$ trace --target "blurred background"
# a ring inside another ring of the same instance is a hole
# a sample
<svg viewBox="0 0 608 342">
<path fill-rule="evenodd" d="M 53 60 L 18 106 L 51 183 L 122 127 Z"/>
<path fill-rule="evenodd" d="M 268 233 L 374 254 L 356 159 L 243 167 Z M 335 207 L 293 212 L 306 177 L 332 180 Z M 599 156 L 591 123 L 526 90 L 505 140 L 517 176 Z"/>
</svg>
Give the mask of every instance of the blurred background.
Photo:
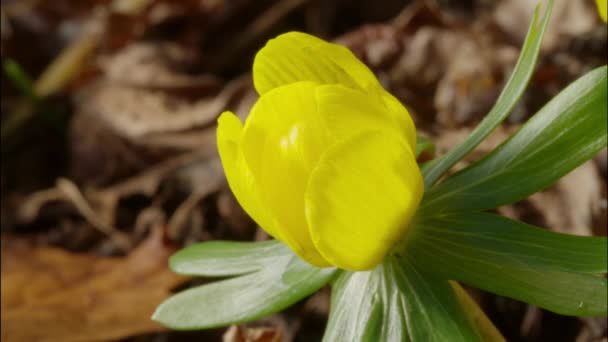
<svg viewBox="0 0 608 342">
<path fill-rule="evenodd" d="M 167 257 L 185 245 L 214 239 L 261 240 L 269 238 L 241 209 L 227 187 L 215 145 L 216 117 L 226 108 L 245 118 L 256 97 L 250 73 L 254 53 L 271 37 L 290 30 L 303 31 L 346 45 L 371 68 L 385 87 L 407 105 L 420 131 L 435 140 L 439 154 L 463 140 L 492 106 L 514 65 L 537 1 L 527 0 L 334 0 L 178 0 L 2 0 L 1 9 L 2 102 L 1 107 L 1 341 L 320 341 L 328 312 L 329 291 L 325 289 L 282 313 L 249 324 L 200 332 L 169 332 L 148 319 L 159 302 L 174 292 L 206 281 L 175 276 L 167 267 Z M 507 121 L 458 168 L 484 155 L 514 131 L 553 96 L 571 82 L 607 60 L 607 27 L 599 18 L 593 0 L 557 0 L 531 85 Z M 580 235 L 606 235 L 607 217 L 606 206 L 607 156 L 605 150 L 545 191 L 519 203 L 498 209 L 502 214 L 556 231 Z M 516 301 L 471 289 L 471 293 L 509 341 L 606 341 L 607 319 L 565 317 Z"/>
</svg>

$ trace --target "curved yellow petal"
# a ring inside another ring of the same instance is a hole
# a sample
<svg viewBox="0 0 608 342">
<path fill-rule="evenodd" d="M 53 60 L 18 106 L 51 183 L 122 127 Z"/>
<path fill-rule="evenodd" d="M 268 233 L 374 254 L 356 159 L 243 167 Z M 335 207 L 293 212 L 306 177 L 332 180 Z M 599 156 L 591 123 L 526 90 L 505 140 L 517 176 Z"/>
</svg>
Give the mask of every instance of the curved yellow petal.
<svg viewBox="0 0 608 342">
<path fill-rule="evenodd" d="M 599 14 L 603 21 L 608 22 L 608 0 L 596 0 L 596 2 Z"/>
<path fill-rule="evenodd" d="M 399 128 L 402 133 L 405 134 L 405 138 L 408 143 L 414 152 L 416 148 L 416 129 L 412 118 L 408 111 L 399 100 L 398 100 L 392 95 L 386 91 L 383 90 L 381 95 L 385 105 L 388 109 L 387 114 L 393 117 Z"/>
<path fill-rule="evenodd" d="M 352 87 L 358 87 L 365 89 L 372 87 L 381 87 L 373 73 L 345 47 L 337 44 L 330 43 L 310 35 L 299 32 L 289 32 L 270 40 L 256 55 L 253 64 L 253 75 L 254 85 L 259 94 L 262 95 L 274 88 L 299 81 L 310 81 L 322 84 L 341 84 Z"/>
<path fill-rule="evenodd" d="M 327 138 L 320 122 L 315 99 L 315 89 L 317 84 L 310 82 L 299 82 L 273 89 L 262 96 L 253 107 L 244 129 L 242 143 L 244 156 L 251 171 L 258 183 L 263 203 L 277 221 L 278 229 L 277 238 L 287 244 L 298 255 L 313 265 L 328 266 L 329 264 L 317 251 L 311 239 L 305 218 L 304 205 L 304 193 L 309 174 L 325 147 Z"/>
<path fill-rule="evenodd" d="M 393 245 L 402 238 L 423 194 L 423 180 L 413 154 L 405 141 L 390 131 L 367 131 L 352 137 L 330 148 L 322 156 L 317 166 L 311 174 L 305 196 L 306 216 L 313 240 L 321 255 L 331 263 L 341 268 L 356 271 L 370 269 L 380 262 Z"/>
<path fill-rule="evenodd" d="M 323 123 L 333 138 L 339 141 L 365 130 L 391 130 L 404 139 L 414 151 L 416 141 L 414 124 L 407 110 L 391 95 L 382 89 L 378 91 L 366 92 L 341 85 L 333 84 L 316 87 L 316 94 L 319 110 Z"/>
<path fill-rule="evenodd" d="M 231 112 L 228 111 L 221 114 L 218 120 L 217 137 L 217 143 L 220 157 L 229 186 L 242 208 L 262 227 L 273 237 L 280 239 L 279 231 L 275 230 L 276 224 L 264 206 L 259 197 L 259 189 L 251 172 L 244 159 L 241 149 L 241 142 L 243 127 L 241 122 L 238 117 Z"/>
</svg>

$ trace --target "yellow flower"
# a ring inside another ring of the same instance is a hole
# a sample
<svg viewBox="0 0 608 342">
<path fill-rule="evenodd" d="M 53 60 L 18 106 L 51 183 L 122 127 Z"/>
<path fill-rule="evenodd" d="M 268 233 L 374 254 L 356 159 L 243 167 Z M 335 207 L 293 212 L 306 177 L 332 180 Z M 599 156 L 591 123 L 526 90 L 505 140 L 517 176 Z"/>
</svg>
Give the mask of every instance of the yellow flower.
<svg viewBox="0 0 608 342">
<path fill-rule="evenodd" d="M 596 0 L 597 7 L 601 18 L 604 20 L 602 21 L 608 22 L 608 0 Z"/>
<path fill-rule="evenodd" d="M 218 121 L 217 139 L 219 152 L 229 185 L 244 210 L 270 235 L 286 244 L 301 258 L 318 267 L 333 266 L 350 270 L 367 270 L 377 265 L 405 233 L 423 194 L 423 180 L 414 155 L 416 134 L 414 124 L 407 110 L 392 96 L 382 88 L 372 72 L 346 48 L 300 32 L 290 32 L 271 40 L 256 55 L 253 67 L 254 86 L 261 96 L 253 107 L 244 126 L 232 112 L 223 112 Z"/>
</svg>

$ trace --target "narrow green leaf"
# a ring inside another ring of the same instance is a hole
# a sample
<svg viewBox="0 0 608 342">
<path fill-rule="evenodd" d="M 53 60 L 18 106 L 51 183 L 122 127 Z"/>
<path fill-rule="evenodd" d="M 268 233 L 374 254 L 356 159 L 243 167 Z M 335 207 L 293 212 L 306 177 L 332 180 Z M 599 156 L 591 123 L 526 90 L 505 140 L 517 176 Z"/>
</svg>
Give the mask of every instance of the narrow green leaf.
<svg viewBox="0 0 608 342">
<path fill-rule="evenodd" d="M 606 238 L 568 236 L 545 232 L 492 214 L 482 213 L 462 213 L 418 222 L 405 251 L 422 269 L 429 269 L 446 279 L 454 280 L 498 294 L 531 303 L 561 314 L 583 316 L 606 314 L 608 284 L 605 278 L 583 272 L 606 271 Z"/>
<path fill-rule="evenodd" d="M 432 219 L 428 222 L 421 222 L 418 234 L 428 241 L 436 241 L 447 246 L 452 246 L 451 250 L 456 251 L 463 247 L 468 255 L 473 255 L 478 252 L 485 253 L 508 259 L 512 262 L 530 267 L 547 270 L 596 274 L 606 273 L 608 265 L 608 245 L 606 237 L 587 237 L 556 233 L 497 215 L 488 213 L 459 213 Z"/>
<path fill-rule="evenodd" d="M 383 315 L 381 326 L 379 330 L 379 334 L 375 341 L 411 341 L 410 334 L 407 328 L 408 313 L 405 309 L 405 295 L 399 287 L 398 280 L 394 275 L 395 257 L 387 257 L 382 265 L 383 271 L 382 287 L 380 292 L 382 301 Z"/>
<path fill-rule="evenodd" d="M 405 312 L 408 332 L 411 340 L 415 342 L 470 341 L 481 341 L 481 337 L 468 320 L 460 305 L 450 284 L 444 279 L 440 279 L 429 275 L 409 262 L 406 257 L 399 261 L 395 260 L 387 263 L 388 267 L 400 294 L 399 298 L 401 309 Z"/>
<path fill-rule="evenodd" d="M 382 265 L 373 270 L 365 272 L 343 272 L 332 285 L 332 291 L 330 315 L 323 341 L 332 342 L 347 342 L 372 341 L 374 336 L 378 333 L 382 317 L 382 305 L 379 291 L 382 279 Z"/>
<path fill-rule="evenodd" d="M 205 242 L 189 246 L 179 251 L 170 258 L 169 263 L 171 269 L 179 274 L 212 277 L 216 277 L 238 275 L 257 271 L 274 264 L 277 257 L 283 257 L 293 255 L 287 246 L 275 240 L 254 242 L 214 241 Z"/>
<path fill-rule="evenodd" d="M 291 305 L 316 291 L 330 281 L 336 271 L 332 268 L 316 268 L 309 265 L 292 255 L 288 256 L 275 257 L 273 263 L 265 268 L 253 273 L 193 288 L 179 293 L 166 300 L 158 307 L 153 315 L 152 319 L 172 329 L 185 330 L 204 329 L 251 321 L 279 311 Z M 290 267 L 297 267 L 299 272 L 292 272 L 290 277 L 283 277 L 284 273 L 289 272 Z"/>
<path fill-rule="evenodd" d="M 420 157 L 420 156 L 423 152 L 427 152 L 431 154 L 431 155 L 435 153 L 435 146 L 433 142 L 428 138 L 424 136 L 420 135 L 417 136 L 416 145 L 416 149 L 415 154 L 416 158 Z"/>
<path fill-rule="evenodd" d="M 332 301 L 328 325 L 323 341 L 342 342 L 377 341 L 412 341 L 416 342 L 471 341 L 481 341 L 480 336 L 463 310 L 450 284 L 444 279 L 434 278 L 416 268 L 407 262 L 393 257 L 388 257 L 383 264 L 368 272 L 344 272 L 333 285 Z"/>
<path fill-rule="evenodd" d="M 481 160 L 432 188 L 426 193 L 420 210 L 435 215 L 439 212 L 490 209 L 522 199 L 533 193 L 545 188 L 573 169 L 594 156 L 607 144 L 607 125 L 608 121 L 607 94 L 607 67 L 603 66 L 592 71 L 577 80 L 555 97 L 507 141 Z"/>
<path fill-rule="evenodd" d="M 548 24 L 554 1 L 549 1 L 548 7 L 539 25 L 537 25 L 540 4 L 537 7 L 518 60 L 508 81 L 494 106 L 488 114 L 475 129 L 467 139 L 467 140 L 442 156 L 424 165 L 423 170 L 425 182 L 425 188 L 430 189 L 435 182 L 456 163 L 469 153 L 495 129 L 509 114 L 525 90 L 534 70 L 540 48 L 543 35 Z"/>
<path fill-rule="evenodd" d="M 378 265 L 374 270 L 366 272 L 345 272 L 332 286 L 332 303 L 328 325 L 323 341 L 341 342 L 374 341 L 408 341 L 408 335 L 406 327 L 406 314 L 402 306 L 403 295 L 397 287 L 395 281 L 387 271 L 388 267 L 384 265 Z"/>
</svg>

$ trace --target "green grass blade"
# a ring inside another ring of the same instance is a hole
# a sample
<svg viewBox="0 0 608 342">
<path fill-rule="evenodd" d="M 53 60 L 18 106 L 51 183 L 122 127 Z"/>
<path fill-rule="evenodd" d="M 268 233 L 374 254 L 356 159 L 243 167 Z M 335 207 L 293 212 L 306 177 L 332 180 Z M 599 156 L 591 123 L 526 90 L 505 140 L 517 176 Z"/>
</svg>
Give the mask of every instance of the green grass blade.
<svg viewBox="0 0 608 342">
<path fill-rule="evenodd" d="M 607 67 L 603 66 L 588 73 L 573 83 L 555 97 L 506 142 L 478 162 L 447 179 L 427 192 L 421 206 L 421 213 L 428 212 L 435 215 L 439 212 L 470 210 L 486 210 L 517 201 L 550 185 L 561 177 L 592 157 L 607 145 L 607 131 L 608 113 L 607 102 Z"/>
<path fill-rule="evenodd" d="M 425 188 L 430 189 L 435 182 L 456 163 L 469 153 L 499 125 L 509 114 L 523 93 L 532 75 L 538 57 L 543 35 L 548 24 L 554 1 L 549 1 L 548 7 L 540 23 L 537 25 L 540 5 L 537 6 L 532 22 L 530 26 L 518 60 L 508 81 L 494 106 L 488 114 L 475 129 L 467 139 L 467 140 L 442 156 L 424 165 L 423 172 L 425 183 Z"/>
</svg>

